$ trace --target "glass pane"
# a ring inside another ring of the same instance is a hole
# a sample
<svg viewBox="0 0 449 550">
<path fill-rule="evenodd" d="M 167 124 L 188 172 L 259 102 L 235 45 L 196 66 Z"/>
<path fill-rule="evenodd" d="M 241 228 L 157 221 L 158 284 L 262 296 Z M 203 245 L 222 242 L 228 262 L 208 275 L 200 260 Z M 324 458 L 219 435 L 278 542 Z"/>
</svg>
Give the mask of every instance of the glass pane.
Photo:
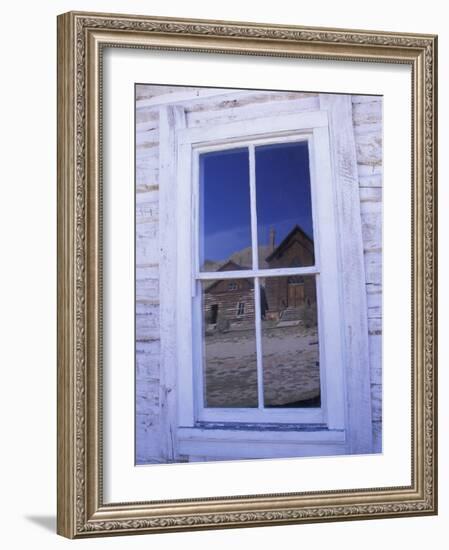
<svg viewBox="0 0 449 550">
<path fill-rule="evenodd" d="M 293 143 L 276 144 L 256 147 L 255 153 L 256 161 L 256 182 L 259 268 L 301 267 L 314 265 L 313 231 L 310 180 L 308 146 L 306 141 Z"/>
<path fill-rule="evenodd" d="M 199 159 L 200 177 L 200 254 L 199 263 L 201 271 L 214 271 L 249 268 L 252 266 L 249 175 L 249 156 L 247 148 L 243 148 L 201 154 Z"/>
<path fill-rule="evenodd" d="M 203 364 L 204 384 L 204 407 L 241 408 L 252 408 L 258 406 L 257 376 L 254 305 L 254 279 L 237 279 L 233 280 L 202 281 Z"/>
<path fill-rule="evenodd" d="M 319 407 L 321 403 L 320 390 L 319 345 L 317 319 L 316 286 L 315 276 L 294 276 L 285 277 L 267 277 L 261 281 L 262 310 L 262 336 L 264 392 L 264 407 L 288 407 L 292 408 Z"/>
</svg>

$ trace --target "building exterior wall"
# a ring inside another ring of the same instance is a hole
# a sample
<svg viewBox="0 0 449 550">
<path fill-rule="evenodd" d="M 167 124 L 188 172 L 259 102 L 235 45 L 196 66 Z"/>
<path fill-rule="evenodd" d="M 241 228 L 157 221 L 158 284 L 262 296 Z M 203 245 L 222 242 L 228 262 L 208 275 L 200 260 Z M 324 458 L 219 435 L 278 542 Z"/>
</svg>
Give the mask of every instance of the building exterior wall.
<svg viewBox="0 0 449 550">
<path fill-rule="evenodd" d="M 353 112 L 353 122 L 356 145 L 357 161 L 359 177 L 360 202 L 363 238 L 368 312 L 371 389 L 374 443 L 377 449 L 381 449 L 382 419 L 382 180 L 382 98 L 370 96 L 353 96 L 352 100 Z"/>
<path fill-rule="evenodd" d="M 241 279 L 239 280 L 223 280 L 218 282 L 213 288 L 207 289 L 204 293 L 204 317 L 207 324 L 215 324 L 221 329 L 228 328 L 227 324 L 234 323 L 243 324 L 254 322 L 255 309 L 254 300 L 254 292 L 253 285 L 247 280 Z M 217 317 L 215 322 L 211 319 L 212 313 L 212 306 L 217 306 Z M 244 310 L 242 314 L 238 315 L 238 310 L 239 304 L 244 304 Z M 236 289 L 229 289 L 230 284 L 236 285 Z"/>
<path fill-rule="evenodd" d="M 315 276 L 289 277 L 278 277 L 266 278 L 264 285 L 266 295 L 268 316 L 274 319 L 280 317 L 284 309 L 310 305 L 316 303 Z M 268 269 L 309 266 L 314 264 L 314 248 L 313 241 L 306 236 L 301 230 L 293 230 L 290 235 L 286 237 L 282 243 L 275 243 L 278 245 L 266 260 Z"/>
<path fill-rule="evenodd" d="M 313 308 L 316 303 L 315 276 L 294 276 L 284 277 L 265 278 L 265 287 L 267 306 L 266 317 L 274 320 L 282 318 L 283 312 L 288 309 L 309 308 Z"/>
<path fill-rule="evenodd" d="M 161 382 L 161 343 L 159 275 L 160 248 L 159 237 L 159 108 L 150 102 L 157 92 L 163 99 L 170 94 L 189 90 L 177 87 L 162 86 L 158 88 L 142 85 L 136 88 L 136 343 L 136 439 L 138 444 L 136 452 L 137 463 L 167 461 L 166 447 L 160 443 L 167 422 L 164 417 L 167 390 Z M 356 142 L 366 279 L 368 310 L 372 409 L 376 449 L 380 449 L 382 417 L 381 404 L 382 387 L 381 354 L 382 312 L 382 239 L 381 224 L 382 214 L 382 99 L 370 96 L 352 96 L 353 124 Z M 250 92 L 240 97 L 233 97 L 232 90 L 227 97 L 198 99 L 182 103 L 186 116 L 187 128 L 198 128 L 224 122 L 251 120 L 274 113 L 281 114 L 318 110 L 320 106 L 318 94 L 289 92 Z"/>
<path fill-rule="evenodd" d="M 292 267 L 302 267 L 314 265 L 314 248 L 313 241 L 305 236 L 300 230 L 293 232 L 287 241 L 287 237 L 282 243 L 276 243 L 277 247 L 266 259 L 268 269 L 269 268 Z"/>
</svg>

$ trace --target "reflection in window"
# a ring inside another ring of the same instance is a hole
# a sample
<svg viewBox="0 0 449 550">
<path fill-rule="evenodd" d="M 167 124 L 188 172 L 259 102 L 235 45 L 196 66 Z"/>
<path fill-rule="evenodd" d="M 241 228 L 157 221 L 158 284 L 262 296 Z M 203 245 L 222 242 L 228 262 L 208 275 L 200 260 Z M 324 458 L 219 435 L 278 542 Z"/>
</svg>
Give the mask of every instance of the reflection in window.
<svg viewBox="0 0 449 550">
<path fill-rule="evenodd" d="M 315 276 L 293 276 L 291 277 L 266 277 L 265 282 L 265 290 L 267 309 L 262 320 L 262 337 L 264 385 L 264 406 L 297 408 L 306 407 L 319 407 L 321 402 L 320 391 L 320 380 L 318 330 Z"/>
<path fill-rule="evenodd" d="M 200 182 L 200 254 L 199 263 L 201 271 L 218 271 L 226 262 L 233 261 L 240 265 L 248 268 L 252 267 L 251 248 L 250 192 L 249 185 L 249 154 L 247 148 L 242 148 L 201 154 L 199 160 Z"/>
<path fill-rule="evenodd" d="M 210 281 L 205 273 L 198 275 L 201 280 L 202 327 L 201 336 L 204 408 L 309 408 L 321 406 L 318 330 L 317 321 L 316 277 L 300 271 L 315 264 L 308 145 L 306 141 L 279 144 L 260 145 L 200 154 L 200 206 L 199 265 L 202 272 L 213 271 L 215 279 Z M 258 248 L 257 257 L 259 270 L 268 270 L 264 273 L 253 272 L 252 228 L 257 231 Z M 255 171 L 249 171 L 250 147 L 254 147 Z M 281 270 L 274 276 L 268 276 L 271 269 Z M 255 220 L 251 213 L 257 213 L 257 230 Z M 255 307 L 256 295 L 261 302 Z M 289 269 L 289 273 L 282 274 L 282 269 Z M 256 323 L 256 308 L 260 315 Z"/>
<path fill-rule="evenodd" d="M 313 230 L 308 148 L 307 141 L 259 146 L 255 148 L 256 178 L 259 268 L 296 267 L 310 266 L 314 264 Z"/>
<path fill-rule="evenodd" d="M 238 290 L 230 291 L 226 280 L 203 281 L 202 287 L 203 351 L 204 406 L 214 408 L 253 408 L 258 406 L 257 368 L 255 330 L 254 284 L 252 279 L 240 279 Z"/>
</svg>

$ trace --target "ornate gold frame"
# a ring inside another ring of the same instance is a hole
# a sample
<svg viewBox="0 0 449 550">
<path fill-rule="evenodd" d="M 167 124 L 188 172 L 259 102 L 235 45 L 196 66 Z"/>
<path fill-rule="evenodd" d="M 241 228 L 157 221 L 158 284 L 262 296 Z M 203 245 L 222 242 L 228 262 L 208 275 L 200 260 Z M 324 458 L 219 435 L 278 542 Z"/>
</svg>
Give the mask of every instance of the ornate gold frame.
<svg viewBox="0 0 449 550">
<path fill-rule="evenodd" d="M 58 533 L 71 538 L 103 535 L 269 525 L 279 524 L 437 514 L 436 367 L 436 251 L 436 172 L 437 36 L 209 21 L 71 12 L 58 16 Z M 217 498 L 163 502 L 104 504 L 102 497 L 102 438 L 101 385 L 102 369 L 101 170 L 101 55 L 104 45 L 119 47 L 148 48 L 295 57 L 409 64 L 412 69 L 412 181 L 413 194 L 412 261 L 413 292 L 412 403 L 412 485 L 404 487 L 294 494 Z"/>
</svg>

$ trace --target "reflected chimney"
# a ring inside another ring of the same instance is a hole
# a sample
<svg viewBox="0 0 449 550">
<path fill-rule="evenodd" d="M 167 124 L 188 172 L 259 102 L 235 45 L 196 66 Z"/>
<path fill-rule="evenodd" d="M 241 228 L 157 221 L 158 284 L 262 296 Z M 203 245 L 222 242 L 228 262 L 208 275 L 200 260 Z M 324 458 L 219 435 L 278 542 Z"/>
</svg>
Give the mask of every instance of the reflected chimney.
<svg viewBox="0 0 449 550">
<path fill-rule="evenodd" d="M 271 253 L 274 251 L 275 247 L 275 229 L 273 226 L 270 228 L 269 237 L 269 252 Z"/>
</svg>

